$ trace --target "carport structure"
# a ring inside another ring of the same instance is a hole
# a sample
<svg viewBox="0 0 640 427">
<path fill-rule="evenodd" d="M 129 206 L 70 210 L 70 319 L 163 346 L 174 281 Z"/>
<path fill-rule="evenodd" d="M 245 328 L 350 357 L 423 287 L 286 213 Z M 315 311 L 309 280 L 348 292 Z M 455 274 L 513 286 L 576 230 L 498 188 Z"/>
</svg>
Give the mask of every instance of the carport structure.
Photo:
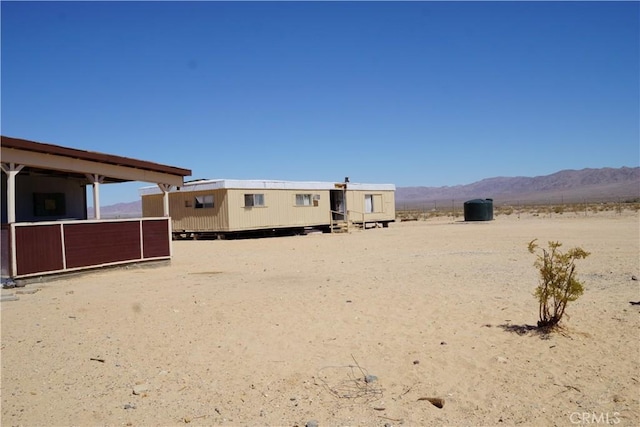
<svg viewBox="0 0 640 427">
<path fill-rule="evenodd" d="M 165 194 L 174 186 L 182 186 L 185 176 L 191 175 L 191 170 L 136 159 L 10 137 L 1 136 L 2 192 L 2 216 L 1 241 L 2 278 L 16 279 L 126 263 L 171 259 L 171 227 L 167 194 L 163 217 L 150 218 L 102 219 L 100 211 L 100 185 L 136 181 L 155 183 Z M 92 187 L 94 218 L 87 218 L 87 185 Z"/>
</svg>

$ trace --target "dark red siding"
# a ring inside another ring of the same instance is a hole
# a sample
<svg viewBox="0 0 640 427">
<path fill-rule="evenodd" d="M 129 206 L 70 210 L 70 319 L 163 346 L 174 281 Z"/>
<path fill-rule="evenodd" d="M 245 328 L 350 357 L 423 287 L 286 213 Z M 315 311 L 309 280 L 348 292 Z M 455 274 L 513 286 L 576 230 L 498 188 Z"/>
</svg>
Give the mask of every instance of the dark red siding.
<svg viewBox="0 0 640 427">
<path fill-rule="evenodd" d="M 2 224 L 1 227 L 0 253 L 1 265 L 1 271 L 2 277 L 11 277 L 14 275 L 11 269 L 11 258 L 12 248 L 10 232 L 11 234 L 11 228 L 6 224 Z"/>
<path fill-rule="evenodd" d="M 15 246 L 17 266 L 17 274 L 19 275 L 35 273 L 47 271 L 54 271 L 63 270 L 62 244 L 61 233 L 61 225 L 41 225 L 43 226 L 16 227 L 15 232 Z"/>
<path fill-rule="evenodd" d="M 3 224 L 2 229 L 2 274 L 14 277 L 39 274 L 49 274 L 89 267 L 166 258 L 170 258 L 171 246 L 171 237 L 169 227 L 169 217 L 161 219 L 143 219 L 97 222 L 69 222 L 63 221 L 53 224 L 26 224 L 15 227 L 15 239 L 10 236 L 11 228 Z M 14 250 L 16 254 L 16 271 L 11 271 L 11 254 Z"/>
<path fill-rule="evenodd" d="M 164 257 L 170 255 L 170 234 L 168 228 L 168 219 L 163 219 L 161 220 L 145 220 L 142 225 L 143 233 L 143 248 L 144 258 Z"/>
<path fill-rule="evenodd" d="M 67 224 L 64 231 L 66 252 L 67 268 L 73 268 L 91 266 L 115 262 L 130 261 L 141 259 L 140 235 L 140 221 L 129 221 L 125 222 L 81 223 Z"/>
</svg>

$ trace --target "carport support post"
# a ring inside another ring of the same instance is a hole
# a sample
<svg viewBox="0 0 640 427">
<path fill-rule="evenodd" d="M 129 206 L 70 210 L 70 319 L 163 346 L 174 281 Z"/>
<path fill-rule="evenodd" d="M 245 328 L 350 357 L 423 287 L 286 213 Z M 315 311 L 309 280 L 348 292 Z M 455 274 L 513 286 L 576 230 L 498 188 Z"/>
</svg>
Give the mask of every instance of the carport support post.
<svg viewBox="0 0 640 427">
<path fill-rule="evenodd" d="M 100 208 L 99 185 L 104 182 L 104 177 L 97 174 L 85 174 L 87 178 L 92 185 L 93 190 L 94 219 L 101 219 Z"/>
<path fill-rule="evenodd" d="M 8 223 L 15 223 L 16 219 L 15 198 L 15 178 L 18 173 L 23 169 L 24 165 L 17 165 L 14 163 L 2 163 L 2 168 L 3 172 L 7 175 L 7 219 Z"/>
<path fill-rule="evenodd" d="M 163 215 L 166 217 L 170 216 L 169 213 L 169 192 L 171 189 L 171 185 L 167 184 L 157 183 L 158 187 L 159 187 L 163 194 Z"/>
</svg>

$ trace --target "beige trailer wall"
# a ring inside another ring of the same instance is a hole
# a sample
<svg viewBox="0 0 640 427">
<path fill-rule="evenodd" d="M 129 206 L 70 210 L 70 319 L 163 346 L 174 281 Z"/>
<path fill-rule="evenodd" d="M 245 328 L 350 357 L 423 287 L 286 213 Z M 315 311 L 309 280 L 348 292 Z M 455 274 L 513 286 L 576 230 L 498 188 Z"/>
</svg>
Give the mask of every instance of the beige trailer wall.
<svg viewBox="0 0 640 427">
<path fill-rule="evenodd" d="M 273 228 L 300 227 L 330 224 L 330 190 L 248 189 L 219 189 L 193 192 L 183 191 L 169 193 L 169 213 L 172 219 L 172 227 L 174 231 L 215 232 L 227 232 L 255 230 Z M 163 204 L 162 195 L 142 195 L 143 217 L 163 216 Z M 245 206 L 245 194 L 262 194 L 265 206 Z M 196 198 L 213 195 L 213 207 L 195 208 Z M 310 206 L 296 206 L 296 195 L 307 195 L 310 199 Z"/>
<path fill-rule="evenodd" d="M 278 189 L 228 189 L 229 222 L 231 231 L 254 230 L 268 228 L 303 227 L 307 226 L 326 225 L 330 224 L 330 203 L 328 190 L 300 190 Z M 245 207 L 245 194 L 263 194 L 264 206 Z M 307 195 L 310 200 L 310 206 L 296 206 L 296 195 Z"/>
<path fill-rule="evenodd" d="M 169 192 L 169 211 L 172 221 L 172 227 L 174 231 L 230 231 L 226 189 L 219 189 L 188 192 Z M 144 217 L 163 216 L 163 195 L 142 195 L 142 209 Z M 213 206 L 208 205 L 212 198 Z"/>
<path fill-rule="evenodd" d="M 145 195 L 141 197 L 142 205 L 142 217 L 160 217 L 164 216 L 163 207 L 163 202 L 162 195 Z"/>
<path fill-rule="evenodd" d="M 395 191 L 357 190 L 351 190 L 347 189 L 347 209 L 349 212 L 349 219 L 354 222 L 358 222 L 395 221 Z"/>
</svg>

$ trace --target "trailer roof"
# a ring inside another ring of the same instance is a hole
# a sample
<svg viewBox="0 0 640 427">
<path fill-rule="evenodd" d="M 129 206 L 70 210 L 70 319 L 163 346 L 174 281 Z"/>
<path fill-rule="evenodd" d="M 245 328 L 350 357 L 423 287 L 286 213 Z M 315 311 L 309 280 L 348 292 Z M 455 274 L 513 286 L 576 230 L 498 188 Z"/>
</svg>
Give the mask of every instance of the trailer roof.
<svg viewBox="0 0 640 427">
<path fill-rule="evenodd" d="M 185 192 L 189 192 L 222 189 L 247 189 L 251 190 L 272 189 L 303 190 L 332 190 L 341 188 L 345 183 L 309 181 L 258 180 L 211 179 L 198 180 L 186 182 L 182 187 L 172 190 L 172 192 L 180 191 Z M 347 188 L 351 190 L 372 191 L 395 191 L 395 184 L 390 184 L 347 183 Z M 156 186 L 149 186 L 138 189 L 141 196 L 157 194 L 161 194 L 161 190 Z"/>
</svg>

